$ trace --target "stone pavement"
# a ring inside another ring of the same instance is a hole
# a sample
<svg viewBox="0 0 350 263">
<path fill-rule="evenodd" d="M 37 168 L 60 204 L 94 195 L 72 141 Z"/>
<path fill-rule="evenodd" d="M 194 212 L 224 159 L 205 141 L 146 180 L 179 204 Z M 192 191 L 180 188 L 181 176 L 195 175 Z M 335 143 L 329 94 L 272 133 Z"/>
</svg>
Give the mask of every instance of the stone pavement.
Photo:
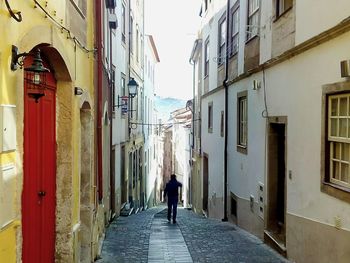
<svg viewBox="0 0 350 263">
<path fill-rule="evenodd" d="M 120 217 L 115 220 L 111 224 L 107 230 L 101 256 L 97 263 L 121 263 L 125 262 L 136 263 L 148 262 L 152 263 L 171 262 L 180 262 L 187 263 L 193 262 L 260 263 L 284 263 L 289 262 L 254 236 L 228 222 L 222 222 L 219 220 L 205 218 L 183 208 L 178 208 L 178 213 L 177 224 L 167 223 L 165 205 L 147 210 L 127 217 Z"/>
</svg>

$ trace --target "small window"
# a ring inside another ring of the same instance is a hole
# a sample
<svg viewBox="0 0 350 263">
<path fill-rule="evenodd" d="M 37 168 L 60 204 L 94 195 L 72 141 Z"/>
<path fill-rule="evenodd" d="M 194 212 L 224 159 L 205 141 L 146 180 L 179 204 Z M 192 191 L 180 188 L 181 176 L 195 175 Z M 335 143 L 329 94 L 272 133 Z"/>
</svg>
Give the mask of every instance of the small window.
<svg viewBox="0 0 350 263">
<path fill-rule="evenodd" d="M 133 18 L 134 17 L 130 16 L 130 34 L 129 39 L 130 37 L 129 42 L 130 48 L 130 52 L 133 53 Z"/>
<path fill-rule="evenodd" d="M 126 14 L 125 9 L 126 11 L 125 5 L 123 2 L 121 10 L 122 12 L 121 30 L 122 36 L 122 42 L 126 43 L 126 36 L 125 38 L 126 32 Z"/>
<path fill-rule="evenodd" d="M 237 53 L 238 52 L 239 36 L 239 9 L 237 6 L 232 13 L 231 20 L 231 43 L 230 54 L 231 56 Z"/>
<path fill-rule="evenodd" d="M 293 5 L 293 0 L 276 0 L 276 17 L 278 17 L 280 16 L 285 12 L 290 9 Z"/>
<path fill-rule="evenodd" d="M 221 65 L 225 60 L 226 50 L 226 17 L 224 16 L 220 19 L 219 23 L 219 27 L 218 46 L 218 64 Z"/>
<path fill-rule="evenodd" d="M 139 61 L 139 30 L 137 25 L 136 28 L 137 26 L 136 33 L 136 57 L 138 63 Z"/>
<path fill-rule="evenodd" d="M 259 31 L 259 0 L 248 0 L 248 12 L 247 31 L 247 40 L 248 40 L 252 38 L 257 35 L 258 35 Z"/>
<path fill-rule="evenodd" d="M 208 132 L 211 133 L 212 133 L 213 127 L 213 103 L 211 102 L 209 103 L 208 104 Z"/>
<path fill-rule="evenodd" d="M 343 94 L 341 95 L 333 95 L 328 97 L 328 135 L 329 157 L 329 182 L 346 188 L 350 189 L 350 168 L 349 170 L 350 162 L 350 127 L 349 129 L 350 121 L 350 94 Z"/>
<path fill-rule="evenodd" d="M 238 113 L 237 124 L 237 147 L 239 151 L 243 150 L 244 153 L 246 153 L 247 145 L 247 93 L 246 91 L 244 92 L 238 93 L 237 98 Z"/>
<path fill-rule="evenodd" d="M 115 111 L 116 103 L 115 85 L 115 67 L 116 66 L 112 65 L 111 78 L 111 88 L 112 104 L 112 109 L 113 113 Z"/>
<path fill-rule="evenodd" d="M 221 111 L 221 115 L 220 130 L 220 134 L 222 138 L 224 135 L 225 120 L 224 119 L 224 111 Z"/>
<path fill-rule="evenodd" d="M 205 43 L 205 50 L 204 48 L 205 54 L 205 60 L 204 73 L 205 77 L 209 75 L 209 37 L 208 37 Z"/>
<path fill-rule="evenodd" d="M 126 95 L 125 84 L 126 83 L 125 80 L 125 76 L 122 72 L 121 81 L 121 92 L 122 96 L 125 96 Z"/>
</svg>

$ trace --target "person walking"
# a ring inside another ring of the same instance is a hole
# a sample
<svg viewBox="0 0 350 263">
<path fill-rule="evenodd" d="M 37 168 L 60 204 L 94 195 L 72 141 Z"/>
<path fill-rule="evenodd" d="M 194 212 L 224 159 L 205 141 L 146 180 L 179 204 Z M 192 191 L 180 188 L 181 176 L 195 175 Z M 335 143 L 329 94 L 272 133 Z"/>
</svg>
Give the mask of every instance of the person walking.
<svg viewBox="0 0 350 263">
<path fill-rule="evenodd" d="M 170 181 L 166 184 L 166 186 L 164 192 L 164 200 L 166 196 L 168 196 L 167 205 L 168 205 L 168 209 L 167 218 L 170 223 L 171 217 L 171 213 L 174 225 L 176 222 L 177 209 L 178 199 L 178 194 L 179 196 L 178 189 L 180 187 L 182 187 L 182 184 L 176 180 L 176 175 L 172 173 Z"/>
</svg>

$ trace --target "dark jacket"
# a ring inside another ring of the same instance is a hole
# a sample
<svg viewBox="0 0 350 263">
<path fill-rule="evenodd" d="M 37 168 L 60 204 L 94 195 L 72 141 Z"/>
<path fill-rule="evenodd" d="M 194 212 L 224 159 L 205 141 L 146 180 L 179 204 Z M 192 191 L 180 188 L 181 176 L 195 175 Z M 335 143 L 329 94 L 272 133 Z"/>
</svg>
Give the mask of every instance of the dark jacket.
<svg viewBox="0 0 350 263">
<path fill-rule="evenodd" d="M 168 198 L 178 198 L 179 193 L 178 192 L 178 188 L 183 186 L 182 185 L 182 184 L 175 179 L 171 179 L 166 185 L 164 192 L 164 198 L 167 194 L 168 196 Z"/>
</svg>

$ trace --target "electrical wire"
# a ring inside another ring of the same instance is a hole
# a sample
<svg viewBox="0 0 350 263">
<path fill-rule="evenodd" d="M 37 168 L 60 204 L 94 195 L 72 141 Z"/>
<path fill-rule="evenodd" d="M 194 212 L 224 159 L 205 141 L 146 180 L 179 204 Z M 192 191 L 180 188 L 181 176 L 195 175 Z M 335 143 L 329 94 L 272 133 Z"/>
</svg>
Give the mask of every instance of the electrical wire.
<svg viewBox="0 0 350 263">
<path fill-rule="evenodd" d="M 74 36 L 72 35 L 71 31 L 67 28 L 63 26 L 53 17 L 46 11 L 44 7 L 43 8 L 37 0 L 34 0 L 34 2 L 45 14 L 48 17 L 60 28 L 62 32 L 64 31 L 68 33 L 67 39 L 70 39 L 76 44 L 83 50 L 87 53 L 94 52 L 98 51 L 96 50 L 98 49 L 87 49 L 81 42 L 81 41 Z"/>
<path fill-rule="evenodd" d="M 166 126 L 180 124 L 184 124 L 188 123 L 187 121 L 183 121 L 181 122 L 165 123 L 158 123 L 160 124 L 151 123 L 135 122 L 129 122 L 129 124 L 134 125 L 151 126 Z M 192 120 L 195 121 L 199 121 L 202 119 L 194 119 L 196 120 Z"/>
</svg>

